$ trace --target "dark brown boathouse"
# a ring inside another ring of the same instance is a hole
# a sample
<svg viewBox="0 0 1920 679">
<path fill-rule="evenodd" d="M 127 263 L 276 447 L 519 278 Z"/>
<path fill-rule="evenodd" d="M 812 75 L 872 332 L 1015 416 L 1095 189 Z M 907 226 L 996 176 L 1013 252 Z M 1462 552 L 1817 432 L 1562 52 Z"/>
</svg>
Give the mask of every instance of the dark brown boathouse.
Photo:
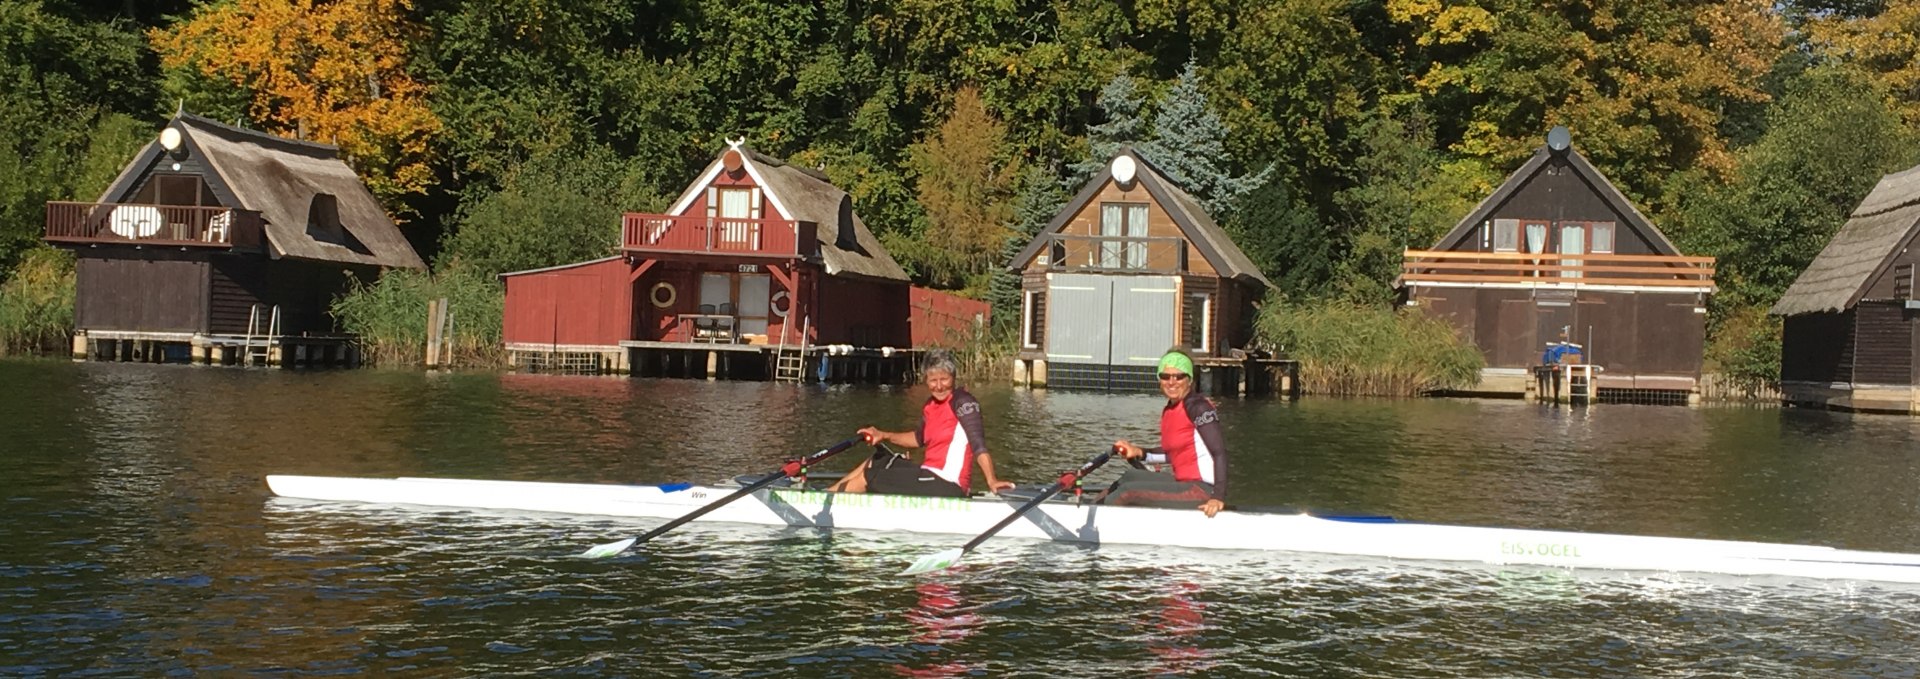
<svg viewBox="0 0 1920 679">
<path fill-rule="evenodd" d="M 1854 211 L 1843 226 L 1770 310 L 1783 318 L 1781 382 L 1783 399 L 1789 403 L 1849 410 L 1920 413 L 1920 331 L 1920 302 L 1914 299 L 1914 271 L 1920 255 L 1912 250 L 1916 233 L 1920 233 L 1920 165 L 1882 178 Z"/>
<path fill-rule="evenodd" d="M 1057 213 L 1047 227 L 1007 266 L 1022 275 L 1021 348 L 1015 359 L 1015 381 L 1023 384 L 1086 389 L 1152 390 L 1158 358 L 1173 344 L 1192 349 L 1204 379 L 1213 368 L 1223 373 L 1215 389 L 1270 371 L 1275 365 L 1247 356 L 1254 304 L 1272 285 L 1191 195 L 1169 181 L 1149 160 L 1129 149 L 1121 152 Z"/>
<path fill-rule="evenodd" d="M 1397 285 L 1406 303 L 1445 319 L 1482 351 L 1486 367 L 1474 392 L 1559 398 L 1561 393 L 1580 398 L 1686 403 L 1696 400 L 1703 358 L 1706 300 L 1714 291 L 1713 258 L 1685 256 L 1572 146 L 1566 128 L 1556 128 L 1542 147 L 1429 250 L 1407 250 Z"/>
<path fill-rule="evenodd" d="M 46 205 L 46 241 L 72 249 L 77 256 L 74 356 L 78 359 L 336 364 L 353 362 L 350 343 L 339 333 L 328 310 L 352 273 L 370 281 L 383 267 L 425 268 L 413 248 L 334 146 L 283 138 L 184 113 L 176 115 L 94 203 L 51 202 Z"/>
</svg>

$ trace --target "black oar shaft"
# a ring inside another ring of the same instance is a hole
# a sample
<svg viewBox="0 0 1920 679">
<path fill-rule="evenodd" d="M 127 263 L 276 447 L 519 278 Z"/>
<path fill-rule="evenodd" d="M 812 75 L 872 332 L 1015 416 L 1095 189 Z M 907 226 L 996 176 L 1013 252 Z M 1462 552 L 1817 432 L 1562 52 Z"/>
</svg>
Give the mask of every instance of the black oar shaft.
<svg viewBox="0 0 1920 679">
<path fill-rule="evenodd" d="M 1104 464 L 1111 458 L 1112 453 L 1108 452 L 1095 457 L 1078 469 L 1063 475 L 1062 480 L 1056 482 L 1021 506 L 1014 512 L 962 547 L 962 553 L 970 552 L 985 541 L 1021 517 L 1030 510 L 1066 489 L 1069 484 L 1077 481 Z"/>
<path fill-rule="evenodd" d="M 795 473 L 800 469 L 843 451 L 859 441 L 859 437 L 851 438 L 792 462 L 787 463 L 782 468 L 724 497 L 647 532 L 635 539 L 635 544 L 642 543 L 718 509 L 730 503 Z"/>
</svg>

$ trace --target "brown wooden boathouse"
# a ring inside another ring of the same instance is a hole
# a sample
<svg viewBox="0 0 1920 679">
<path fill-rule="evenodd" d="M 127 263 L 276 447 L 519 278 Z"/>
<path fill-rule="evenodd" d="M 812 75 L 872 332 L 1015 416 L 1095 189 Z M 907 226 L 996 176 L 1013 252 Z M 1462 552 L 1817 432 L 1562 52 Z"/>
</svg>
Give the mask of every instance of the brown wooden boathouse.
<svg viewBox="0 0 1920 679">
<path fill-rule="evenodd" d="M 1020 347 L 1015 366 L 1015 382 L 1052 387 L 1151 391 L 1158 359 L 1170 346 L 1183 345 L 1192 350 L 1199 366 L 1222 369 L 1223 379 L 1237 382 L 1275 367 L 1247 355 L 1254 304 L 1272 285 L 1191 195 L 1167 179 L 1150 161 L 1129 148 L 1121 152 L 1070 201 L 1008 267 L 1024 276 Z"/>
<path fill-rule="evenodd" d="M 112 360 L 335 364 L 353 361 L 351 345 L 339 333 L 328 311 L 335 296 L 344 290 L 350 273 L 369 280 L 386 267 L 425 268 L 412 247 L 334 146 L 288 139 L 184 113 L 176 115 L 94 203 L 48 202 L 44 238 L 77 254 L 74 358 Z"/>
<path fill-rule="evenodd" d="M 1920 413 L 1920 307 L 1914 296 L 1914 269 L 1920 262 L 1920 254 L 1913 251 L 1914 238 L 1920 231 L 1920 165 L 1882 178 L 1852 213 L 1845 224 L 1770 310 L 1783 318 L 1781 382 L 1783 398 L 1789 403 L 1848 410 Z"/>
<path fill-rule="evenodd" d="M 1712 257 L 1686 257 L 1572 146 L 1565 128 L 1557 128 L 1544 146 L 1428 250 L 1408 250 L 1397 282 L 1406 303 L 1445 319 L 1483 351 L 1486 367 L 1475 393 L 1556 396 L 1556 390 L 1587 398 L 1686 403 L 1696 399 L 1703 357 L 1706 301 L 1714 289 Z M 1566 359 L 1546 366 L 1548 349 L 1566 342 Z"/>
</svg>

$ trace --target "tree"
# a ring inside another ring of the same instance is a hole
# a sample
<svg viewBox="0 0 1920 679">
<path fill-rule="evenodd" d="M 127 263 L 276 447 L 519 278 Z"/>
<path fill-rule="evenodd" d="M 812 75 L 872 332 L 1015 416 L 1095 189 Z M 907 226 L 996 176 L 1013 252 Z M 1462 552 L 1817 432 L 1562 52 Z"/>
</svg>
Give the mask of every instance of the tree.
<svg viewBox="0 0 1920 679">
<path fill-rule="evenodd" d="M 1144 102 L 1133 78 L 1123 73 L 1113 77 L 1100 92 L 1097 105 L 1104 115 L 1104 121 L 1089 128 L 1087 136 L 1088 153 L 1084 159 L 1073 166 L 1069 180 L 1071 185 L 1078 186 L 1104 169 L 1109 161 L 1125 147 L 1137 145 L 1147 140 L 1148 128 L 1143 115 Z"/>
<path fill-rule="evenodd" d="M 1018 173 L 1018 163 L 1003 158 L 1006 128 L 987 111 L 976 89 L 964 86 L 956 93 L 950 114 L 931 136 L 911 149 L 909 165 L 916 176 L 917 194 L 927 213 L 926 229 L 920 239 L 929 247 L 928 272 L 936 283 L 955 285 L 987 272 L 1008 236 L 1008 224 L 1012 215 L 1011 192 Z"/>
<path fill-rule="evenodd" d="M 1007 267 L 1020 264 L 1013 261 L 1044 229 L 1068 200 L 1054 172 L 1038 163 L 1027 166 L 1020 176 L 1013 214 L 1013 228 L 1003 244 L 993 270 L 988 297 L 996 327 L 1004 331 L 1015 328 L 1022 311 L 1022 273 Z"/>
<path fill-rule="evenodd" d="M 1350 162 L 1354 185 L 1334 196 L 1345 225 L 1346 254 L 1341 264 L 1342 288 L 1363 298 L 1381 300 L 1390 294 L 1388 283 L 1398 274 L 1405 249 L 1429 247 L 1472 207 L 1475 198 L 1493 190 L 1491 178 L 1479 173 L 1473 163 L 1447 165 L 1442 155 L 1433 149 L 1433 132 L 1425 115 L 1417 109 L 1401 116 L 1379 111 L 1362 122 L 1356 131 L 1360 154 Z"/>
<path fill-rule="evenodd" d="M 1168 93 L 1155 117 L 1152 138 L 1141 145 L 1139 150 L 1176 184 L 1199 200 L 1208 211 L 1217 217 L 1226 215 L 1241 196 L 1264 183 L 1274 170 L 1271 166 L 1251 175 L 1233 176 L 1225 144 L 1229 132 L 1219 116 L 1212 111 L 1201 86 L 1197 63 L 1190 61 L 1174 86 Z"/>
<path fill-rule="evenodd" d="M 166 29 L 154 29 L 148 34 L 165 70 L 197 70 L 202 76 L 231 83 L 250 93 L 248 117 L 280 134 L 335 144 L 389 211 L 404 214 L 401 197 L 422 193 L 436 182 L 431 144 L 442 125 L 426 104 L 427 87 L 408 72 L 411 45 L 423 38 L 423 28 L 411 20 L 412 0 L 238 0 L 198 6 L 188 19 Z"/>
<path fill-rule="evenodd" d="M 1913 1 L 1877 3 L 1865 0 L 1838 3 L 1833 12 L 1826 13 L 1811 22 L 1810 39 L 1817 53 L 1828 55 L 1859 68 L 1873 77 L 1881 88 L 1893 96 L 1898 103 L 1897 109 L 1909 125 L 1920 126 L 1920 39 L 1920 4 Z"/>
<path fill-rule="evenodd" d="M 624 211 L 658 208 L 666 201 L 644 179 L 644 170 L 600 145 L 549 151 L 518 166 L 505 174 L 503 189 L 474 200 L 461 212 L 458 227 L 447 236 L 436 269 L 467 268 L 488 275 L 564 264 L 610 255 L 618 245 L 620 219 Z"/>
<path fill-rule="evenodd" d="M 1283 179 L 1273 175 L 1261 186 L 1243 196 L 1222 225 L 1238 246 L 1283 293 L 1296 298 L 1319 296 L 1334 279 L 1336 242 L 1311 206 L 1294 196 Z"/>
</svg>

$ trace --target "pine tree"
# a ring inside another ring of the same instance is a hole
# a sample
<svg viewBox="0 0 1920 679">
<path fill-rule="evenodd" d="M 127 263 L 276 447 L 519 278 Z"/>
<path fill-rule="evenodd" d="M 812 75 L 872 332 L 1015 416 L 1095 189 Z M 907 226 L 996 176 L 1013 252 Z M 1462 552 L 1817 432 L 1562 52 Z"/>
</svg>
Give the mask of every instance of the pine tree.
<svg viewBox="0 0 1920 679">
<path fill-rule="evenodd" d="M 1241 196 L 1265 184 L 1274 169 L 1270 166 L 1255 174 L 1235 177 L 1230 174 L 1230 162 L 1224 142 L 1229 132 L 1221 118 L 1211 110 L 1201 84 L 1196 62 L 1190 60 L 1155 116 L 1152 139 L 1139 145 L 1138 150 L 1174 183 L 1197 198 L 1210 213 L 1219 218 L 1229 212 Z"/>
<path fill-rule="evenodd" d="M 1069 184 L 1076 187 L 1100 172 L 1122 148 L 1143 142 L 1146 138 L 1147 128 L 1142 113 L 1144 103 L 1133 78 L 1123 73 L 1114 77 L 1102 90 L 1096 103 L 1107 119 L 1101 124 L 1090 127 L 1088 131 L 1089 154 L 1085 159 L 1072 167 Z"/>
<path fill-rule="evenodd" d="M 1046 226 L 1067 200 L 1054 172 L 1037 163 L 1028 167 L 1020 176 L 1011 233 L 1003 245 L 1001 258 L 991 280 L 988 297 L 995 326 L 1003 330 L 1012 329 L 1021 315 L 1021 272 L 1006 270 L 1013 260 Z"/>
</svg>

